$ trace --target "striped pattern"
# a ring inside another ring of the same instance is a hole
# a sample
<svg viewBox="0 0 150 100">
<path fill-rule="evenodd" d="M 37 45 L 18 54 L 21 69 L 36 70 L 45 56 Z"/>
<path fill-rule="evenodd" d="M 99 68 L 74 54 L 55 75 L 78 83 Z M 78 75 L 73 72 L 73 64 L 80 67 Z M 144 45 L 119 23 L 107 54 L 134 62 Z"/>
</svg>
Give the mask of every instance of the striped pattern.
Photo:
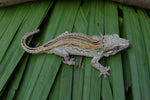
<svg viewBox="0 0 150 100">
<path fill-rule="evenodd" d="M 100 49 L 101 47 L 102 42 L 101 39 L 102 41 L 101 37 L 99 40 L 96 40 L 88 36 L 81 33 L 70 33 L 62 34 L 62 35 L 55 38 L 39 47 L 34 47 L 36 48 L 29 47 L 26 43 L 27 39 L 31 36 L 39 32 L 39 28 L 38 30 L 33 31 L 26 34 L 25 35 L 22 39 L 21 44 L 24 50 L 30 53 L 36 54 L 39 53 L 50 50 L 59 46 L 66 45 L 71 45 L 69 44 L 85 48 L 92 49 Z"/>
</svg>

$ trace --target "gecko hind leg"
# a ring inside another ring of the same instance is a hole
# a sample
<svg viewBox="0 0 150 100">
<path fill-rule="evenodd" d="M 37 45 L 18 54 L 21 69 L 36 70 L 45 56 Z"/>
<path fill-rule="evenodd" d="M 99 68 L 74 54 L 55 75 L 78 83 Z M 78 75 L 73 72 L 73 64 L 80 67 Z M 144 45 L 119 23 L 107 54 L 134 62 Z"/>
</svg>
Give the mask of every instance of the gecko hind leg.
<svg viewBox="0 0 150 100">
<path fill-rule="evenodd" d="M 106 79 L 108 75 L 109 76 L 110 75 L 108 71 L 110 70 L 110 66 L 106 67 L 102 66 L 98 61 L 102 58 L 100 57 L 93 57 L 92 62 L 91 60 L 91 65 L 95 68 L 100 71 L 99 77 L 101 77 L 103 74 Z"/>
<path fill-rule="evenodd" d="M 70 65 L 75 65 L 76 63 L 75 64 L 75 59 L 74 58 L 70 58 L 69 53 L 65 50 L 60 47 L 61 48 L 58 47 L 56 48 L 54 48 L 49 51 L 46 51 L 46 53 L 52 54 L 53 53 L 59 56 L 63 57 L 63 63 Z"/>
<path fill-rule="evenodd" d="M 75 58 L 71 58 L 68 56 L 64 57 L 63 58 L 63 63 L 70 65 L 76 65 Z"/>
</svg>

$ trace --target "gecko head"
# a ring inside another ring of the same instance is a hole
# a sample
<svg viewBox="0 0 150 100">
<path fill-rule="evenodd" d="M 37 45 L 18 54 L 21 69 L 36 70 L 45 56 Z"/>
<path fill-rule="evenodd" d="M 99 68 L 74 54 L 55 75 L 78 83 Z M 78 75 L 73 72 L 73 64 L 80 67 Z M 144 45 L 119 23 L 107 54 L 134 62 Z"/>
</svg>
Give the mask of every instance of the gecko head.
<svg viewBox="0 0 150 100">
<path fill-rule="evenodd" d="M 114 55 L 120 51 L 121 51 L 129 47 L 130 45 L 130 44 L 129 40 L 124 39 L 119 37 L 117 34 L 112 34 L 114 35 L 107 35 L 103 36 L 103 43 L 102 41 L 104 50 L 104 56 Z"/>
</svg>

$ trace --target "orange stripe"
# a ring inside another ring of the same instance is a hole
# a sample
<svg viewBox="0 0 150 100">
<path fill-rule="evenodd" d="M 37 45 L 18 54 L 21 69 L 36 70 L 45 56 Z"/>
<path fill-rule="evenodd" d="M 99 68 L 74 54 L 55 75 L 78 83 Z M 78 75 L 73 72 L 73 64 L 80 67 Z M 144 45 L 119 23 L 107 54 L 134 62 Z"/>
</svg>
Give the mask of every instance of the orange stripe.
<svg viewBox="0 0 150 100">
<path fill-rule="evenodd" d="M 79 43 L 75 42 L 71 42 L 70 41 L 66 42 L 62 42 L 52 46 L 44 48 L 46 49 L 44 50 L 49 50 L 58 46 L 66 44 L 72 44 L 77 45 L 81 47 L 93 49 L 99 49 L 101 47 L 99 46 L 91 46 Z"/>
</svg>

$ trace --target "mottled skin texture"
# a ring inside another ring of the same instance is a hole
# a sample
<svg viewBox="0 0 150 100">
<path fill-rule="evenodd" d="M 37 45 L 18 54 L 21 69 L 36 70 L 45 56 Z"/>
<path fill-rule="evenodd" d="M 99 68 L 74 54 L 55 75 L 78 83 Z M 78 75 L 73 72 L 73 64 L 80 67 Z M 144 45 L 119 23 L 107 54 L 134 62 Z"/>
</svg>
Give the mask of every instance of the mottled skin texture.
<svg viewBox="0 0 150 100">
<path fill-rule="evenodd" d="M 106 36 L 101 35 L 101 37 L 99 36 L 94 36 L 90 37 L 84 34 L 80 33 L 68 33 L 67 31 L 54 39 L 46 43 L 41 46 L 33 48 L 28 46 L 26 43 L 26 41 L 30 36 L 35 34 L 39 32 L 39 30 L 36 30 L 28 33 L 24 36 L 23 37 L 21 41 L 21 44 L 24 50 L 29 53 L 36 54 L 46 53 L 51 54 L 55 54 L 60 56 L 63 57 L 63 63 L 70 65 L 75 65 L 75 63 L 74 58 L 70 58 L 69 54 L 70 55 L 77 55 L 90 57 L 94 58 L 91 61 L 91 65 L 95 68 L 100 71 L 99 77 L 101 77 L 102 74 L 106 78 L 108 74 L 109 76 L 108 70 L 109 72 L 110 67 L 106 67 L 102 66 L 99 62 L 100 59 L 105 56 L 106 57 L 113 55 L 117 54 L 116 53 L 129 47 L 130 44 L 129 41 L 119 37 L 117 34 L 109 35 L 104 35 Z"/>
</svg>

